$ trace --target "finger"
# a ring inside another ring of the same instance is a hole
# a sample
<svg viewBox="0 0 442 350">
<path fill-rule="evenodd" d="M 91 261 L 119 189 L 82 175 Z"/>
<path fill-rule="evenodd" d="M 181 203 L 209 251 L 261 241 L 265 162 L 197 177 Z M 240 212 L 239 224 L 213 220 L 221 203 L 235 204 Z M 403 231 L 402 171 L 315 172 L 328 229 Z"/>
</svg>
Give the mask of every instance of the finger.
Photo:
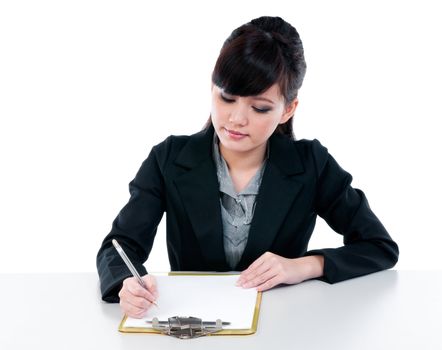
<svg viewBox="0 0 442 350">
<path fill-rule="evenodd" d="M 124 300 L 128 303 L 136 307 L 146 310 L 150 307 L 151 303 L 150 301 L 142 297 L 136 297 L 131 295 L 123 299 Z"/>
<path fill-rule="evenodd" d="M 151 275 L 145 275 L 143 278 L 144 281 L 147 288 L 150 293 L 154 296 L 155 300 L 158 298 L 158 293 L 157 282 L 155 276 Z"/>
<path fill-rule="evenodd" d="M 136 281 L 132 282 L 134 283 L 128 283 L 127 285 L 127 289 L 132 295 L 144 298 L 149 301 L 153 301 L 155 300 L 155 296 L 148 290 L 143 287 Z"/>
<path fill-rule="evenodd" d="M 145 317 L 147 313 L 147 310 L 142 309 L 142 310 L 137 309 L 132 307 L 133 306 L 129 306 L 127 312 L 126 310 L 125 314 L 130 317 L 139 319 Z"/>
<path fill-rule="evenodd" d="M 264 291 L 272 288 L 277 285 L 281 283 L 281 276 L 279 275 L 277 275 L 263 283 L 256 287 L 256 290 L 259 291 Z"/>
<path fill-rule="evenodd" d="M 257 268 L 266 260 L 267 254 L 268 253 L 264 253 L 257 259 L 245 270 L 241 273 L 246 275 L 252 271 L 253 271 Z"/>
<path fill-rule="evenodd" d="M 241 286 L 244 288 L 251 288 L 259 286 L 270 280 L 278 275 L 277 273 L 278 272 L 273 269 L 269 269 L 263 273 L 258 275 L 254 278 L 246 282 Z"/>
<path fill-rule="evenodd" d="M 146 311 L 146 310 L 133 305 L 129 303 L 125 300 L 121 300 L 120 305 L 121 308 L 126 315 L 130 316 L 139 315 L 144 312 Z"/>
<path fill-rule="evenodd" d="M 237 284 L 241 284 L 244 280 L 248 280 L 252 274 L 254 274 L 256 269 L 258 268 L 265 262 L 266 258 L 265 253 L 264 254 L 253 262 L 246 270 L 242 271 L 239 278 L 237 282 Z"/>
<path fill-rule="evenodd" d="M 142 318 L 145 314 L 147 311 L 146 309 L 140 308 L 127 302 L 126 300 L 121 300 L 120 302 L 120 306 L 122 310 L 127 316 L 137 318 Z"/>
<path fill-rule="evenodd" d="M 119 294 L 120 300 L 120 304 L 122 302 L 131 304 L 139 308 L 146 309 L 150 306 L 150 302 L 146 299 L 145 298 L 136 296 L 130 293 L 127 288 L 123 288 L 120 292 Z"/>
<path fill-rule="evenodd" d="M 120 296 L 120 304 L 123 303 L 127 306 L 130 305 L 136 308 L 137 309 L 142 310 L 145 314 L 152 305 L 152 302 L 142 297 L 137 297 L 131 294 L 127 291 L 124 291 Z"/>
<path fill-rule="evenodd" d="M 241 278 L 239 282 L 240 285 L 243 286 L 253 280 L 262 275 L 273 268 L 274 267 L 274 263 L 272 263 L 272 257 L 268 256 L 268 257 L 264 258 L 261 265 L 257 266 L 254 270 L 243 276 Z"/>
<path fill-rule="evenodd" d="M 270 270 L 274 267 L 269 261 L 264 261 L 261 265 L 257 267 L 254 271 L 247 275 L 243 282 L 246 283 L 262 275 Z"/>
</svg>

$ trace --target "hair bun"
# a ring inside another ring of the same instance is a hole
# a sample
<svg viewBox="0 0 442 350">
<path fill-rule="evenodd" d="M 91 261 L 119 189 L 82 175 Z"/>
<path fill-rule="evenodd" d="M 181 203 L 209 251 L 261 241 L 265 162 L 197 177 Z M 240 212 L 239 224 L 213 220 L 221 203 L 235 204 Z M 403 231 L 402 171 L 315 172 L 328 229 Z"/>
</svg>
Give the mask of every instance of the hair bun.
<svg viewBox="0 0 442 350">
<path fill-rule="evenodd" d="M 279 29 L 283 27 L 286 22 L 280 17 L 263 16 L 252 20 L 250 23 L 263 30 L 271 32 L 274 31 L 279 31 Z"/>
<path fill-rule="evenodd" d="M 299 35 L 295 28 L 288 23 L 280 17 L 263 16 L 252 20 L 249 23 L 267 33 L 268 33 L 276 40 L 286 43 L 293 40 L 299 40 Z"/>
</svg>

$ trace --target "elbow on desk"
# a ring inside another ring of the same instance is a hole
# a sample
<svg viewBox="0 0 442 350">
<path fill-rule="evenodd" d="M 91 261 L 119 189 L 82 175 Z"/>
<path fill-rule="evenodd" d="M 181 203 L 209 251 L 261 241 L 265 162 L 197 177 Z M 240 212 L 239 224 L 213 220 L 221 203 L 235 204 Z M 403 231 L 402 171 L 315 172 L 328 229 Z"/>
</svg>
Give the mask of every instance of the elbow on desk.
<svg viewBox="0 0 442 350">
<path fill-rule="evenodd" d="M 378 257 L 379 263 L 381 270 L 388 269 L 394 267 L 398 261 L 399 257 L 399 248 L 396 242 L 391 239 L 384 239 L 380 240 L 375 240 L 372 242 L 380 251 Z"/>
<path fill-rule="evenodd" d="M 334 284 L 340 282 L 350 279 L 389 269 L 395 266 L 399 257 L 399 247 L 392 239 L 382 239 L 380 240 L 360 241 L 353 244 L 348 244 L 339 248 L 328 248 L 315 251 L 311 251 L 306 255 L 316 254 L 320 254 L 324 256 L 324 275 L 316 279 L 330 284 Z"/>
</svg>

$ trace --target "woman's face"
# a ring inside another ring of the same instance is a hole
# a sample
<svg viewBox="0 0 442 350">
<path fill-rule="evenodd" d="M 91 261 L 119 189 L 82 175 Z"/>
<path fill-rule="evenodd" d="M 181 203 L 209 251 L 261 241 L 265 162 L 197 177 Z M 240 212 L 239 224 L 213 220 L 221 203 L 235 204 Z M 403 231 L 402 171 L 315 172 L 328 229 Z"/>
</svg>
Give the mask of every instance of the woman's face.
<svg viewBox="0 0 442 350">
<path fill-rule="evenodd" d="M 255 149 L 264 149 L 266 142 L 278 125 L 284 123 L 290 119 L 294 112 L 298 103 L 297 98 L 291 105 L 286 106 L 283 98 L 280 94 L 278 85 L 274 84 L 267 90 L 261 94 L 254 96 L 241 97 L 234 95 L 229 95 L 216 85 L 212 83 L 212 103 L 211 116 L 213 125 L 222 145 L 230 151 L 243 152 L 249 152 Z"/>
</svg>

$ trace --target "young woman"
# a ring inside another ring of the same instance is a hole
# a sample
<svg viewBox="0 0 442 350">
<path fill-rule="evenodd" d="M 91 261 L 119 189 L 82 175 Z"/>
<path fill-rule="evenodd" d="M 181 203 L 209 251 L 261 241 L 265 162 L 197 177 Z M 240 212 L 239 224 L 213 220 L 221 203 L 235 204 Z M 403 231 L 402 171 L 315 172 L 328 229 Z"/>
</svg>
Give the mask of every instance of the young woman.
<svg viewBox="0 0 442 350">
<path fill-rule="evenodd" d="M 172 270 L 193 271 L 241 271 L 237 286 L 264 291 L 279 284 L 292 284 L 315 278 L 333 283 L 392 267 L 398 260 L 398 247 L 370 208 L 363 192 L 350 186 L 352 179 L 317 140 L 295 140 L 292 127 L 292 119 L 298 103 L 297 94 L 303 80 L 306 68 L 302 43 L 296 29 L 279 17 L 260 17 L 234 30 L 224 43 L 212 74 L 212 105 L 210 117 L 202 131 L 189 136 L 170 136 L 154 147 L 130 184 L 130 200 L 117 216 L 97 255 L 97 262 L 103 300 L 120 303 L 122 310 L 129 316 L 142 317 L 158 295 L 154 277 L 149 275 L 142 264 L 147 260 L 159 222 L 166 211 L 168 256 Z M 307 251 L 307 246 L 315 225 L 317 214 L 326 220 L 332 229 L 344 236 L 344 247 Z M 111 243 L 115 237 L 143 277 L 148 289 L 143 289 L 131 275 Z"/>
</svg>

